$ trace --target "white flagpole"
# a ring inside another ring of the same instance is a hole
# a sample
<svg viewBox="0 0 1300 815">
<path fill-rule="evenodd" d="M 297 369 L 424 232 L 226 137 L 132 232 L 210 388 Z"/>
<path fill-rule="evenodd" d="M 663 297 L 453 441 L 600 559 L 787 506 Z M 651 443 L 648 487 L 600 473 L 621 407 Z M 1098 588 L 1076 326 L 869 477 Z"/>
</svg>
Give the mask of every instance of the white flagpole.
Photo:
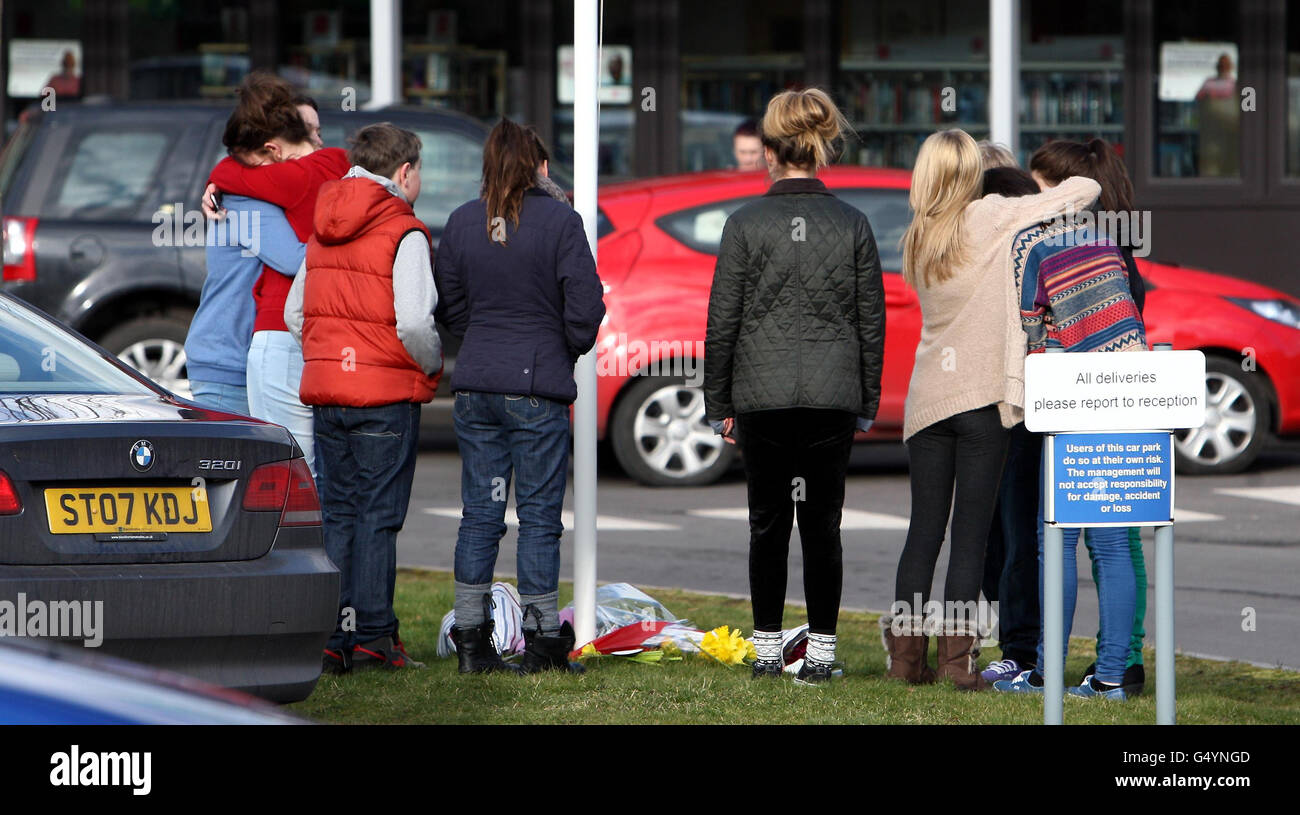
<svg viewBox="0 0 1300 815">
<path fill-rule="evenodd" d="M 597 565 L 596 490 L 596 397 L 597 379 L 595 349 L 578 359 L 575 374 L 578 394 L 574 414 L 574 508 L 575 512 L 574 597 L 576 642 L 580 645 L 593 640 L 596 634 L 595 603 Z M 592 254 L 596 256 L 598 111 L 598 0 L 574 0 L 574 205 L 583 220 Z"/>
</svg>

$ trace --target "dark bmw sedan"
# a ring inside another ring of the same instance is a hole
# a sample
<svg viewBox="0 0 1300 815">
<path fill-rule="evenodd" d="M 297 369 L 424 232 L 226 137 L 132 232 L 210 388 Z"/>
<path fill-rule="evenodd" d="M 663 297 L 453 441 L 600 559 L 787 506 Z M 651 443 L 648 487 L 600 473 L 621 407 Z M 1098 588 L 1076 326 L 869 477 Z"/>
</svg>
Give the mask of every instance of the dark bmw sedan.
<svg viewBox="0 0 1300 815">
<path fill-rule="evenodd" d="M 192 405 L 153 384 L 98 347 L 17 299 L 0 293 L 0 636 L 39 637 L 80 643 L 110 654 L 284 702 L 306 698 L 319 678 L 322 648 L 336 621 L 340 576 L 323 550 L 317 493 L 299 448 L 285 428 Z"/>
</svg>

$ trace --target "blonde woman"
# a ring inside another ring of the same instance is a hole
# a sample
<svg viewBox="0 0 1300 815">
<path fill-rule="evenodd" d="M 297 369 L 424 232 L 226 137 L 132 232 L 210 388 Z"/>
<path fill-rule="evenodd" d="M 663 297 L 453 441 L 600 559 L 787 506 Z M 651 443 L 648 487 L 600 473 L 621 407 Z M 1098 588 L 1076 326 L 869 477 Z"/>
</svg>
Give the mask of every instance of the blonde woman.
<svg viewBox="0 0 1300 815">
<path fill-rule="evenodd" d="M 976 620 L 969 614 L 979 597 L 985 547 L 1010 429 L 1023 417 L 1023 374 L 1026 340 L 1008 260 L 1012 237 L 1021 229 L 1064 213 L 1088 208 L 1101 189 L 1088 178 L 1072 178 L 1041 194 L 1017 198 L 980 197 L 983 175 L 980 149 L 967 133 L 953 129 L 932 134 L 922 145 L 913 172 L 909 202 L 915 216 L 903 238 L 903 275 L 919 298 L 924 323 L 905 406 L 904 437 L 908 451 L 912 499 L 910 524 L 896 579 L 896 600 L 881 628 L 889 654 L 888 675 L 920 683 L 935 677 L 926 663 L 927 633 L 938 634 L 938 679 L 950 679 L 962 689 L 981 689 L 987 685 L 975 670 Z M 929 607 L 929 589 L 952 509 L 952 539 L 944 596 L 946 613 L 935 615 Z"/>
<path fill-rule="evenodd" d="M 795 682 L 820 685 L 832 677 L 842 578 L 840 527 L 846 471 L 855 430 L 870 428 L 879 403 L 885 323 L 883 284 L 876 244 L 869 222 L 860 211 L 834 197 L 815 173 L 832 161 L 846 123 L 830 97 L 819 89 L 783 92 L 771 99 L 759 130 L 773 184 L 765 195 L 735 212 L 725 224 L 709 305 L 705 363 L 705 410 L 716 431 L 742 446 L 748 486 L 750 533 L 749 568 L 757 659 L 753 678 L 782 676 L 781 640 L 789 542 L 794 516 L 798 514 L 809 627 L 807 654 Z"/>
</svg>

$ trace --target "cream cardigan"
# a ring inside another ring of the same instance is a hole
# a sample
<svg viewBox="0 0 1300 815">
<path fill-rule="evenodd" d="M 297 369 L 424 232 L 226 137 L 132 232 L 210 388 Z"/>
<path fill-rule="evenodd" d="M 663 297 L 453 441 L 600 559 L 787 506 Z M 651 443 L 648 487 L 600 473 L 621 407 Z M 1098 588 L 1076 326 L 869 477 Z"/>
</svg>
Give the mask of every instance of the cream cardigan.
<svg viewBox="0 0 1300 815">
<path fill-rule="evenodd" d="M 1073 177 L 1037 195 L 1011 198 L 991 194 L 966 205 L 962 236 L 967 259 L 953 268 L 950 279 L 917 289 L 924 322 L 905 404 L 904 441 L 928 426 L 959 413 L 996 404 L 1004 427 L 1010 428 L 1023 419 L 1026 336 L 1021 326 L 1019 296 L 1010 269 L 1011 240 L 1023 229 L 1064 214 L 1089 209 L 1100 193 L 1100 186 L 1089 178 Z"/>
</svg>

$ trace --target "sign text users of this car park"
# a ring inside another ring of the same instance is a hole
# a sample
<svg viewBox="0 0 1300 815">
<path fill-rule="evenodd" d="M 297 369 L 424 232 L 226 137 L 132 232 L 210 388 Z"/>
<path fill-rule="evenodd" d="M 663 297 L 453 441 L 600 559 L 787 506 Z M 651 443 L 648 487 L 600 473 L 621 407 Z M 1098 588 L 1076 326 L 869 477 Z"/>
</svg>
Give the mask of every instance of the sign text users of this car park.
<svg viewBox="0 0 1300 815">
<path fill-rule="evenodd" d="M 1152 352 L 1034 354 L 1026 359 L 1025 423 L 1028 430 L 1042 433 L 1080 431 L 1165 429 L 1200 427 L 1206 414 L 1205 358 L 1201 351 L 1156 351 Z"/>
<path fill-rule="evenodd" d="M 1047 522 L 1068 526 L 1124 526 L 1163 525 L 1171 522 L 1173 510 L 1172 437 L 1169 432 L 1138 432 L 1134 433 L 1067 433 L 1050 435 L 1045 440 L 1047 491 L 1043 517 Z"/>
</svg>

